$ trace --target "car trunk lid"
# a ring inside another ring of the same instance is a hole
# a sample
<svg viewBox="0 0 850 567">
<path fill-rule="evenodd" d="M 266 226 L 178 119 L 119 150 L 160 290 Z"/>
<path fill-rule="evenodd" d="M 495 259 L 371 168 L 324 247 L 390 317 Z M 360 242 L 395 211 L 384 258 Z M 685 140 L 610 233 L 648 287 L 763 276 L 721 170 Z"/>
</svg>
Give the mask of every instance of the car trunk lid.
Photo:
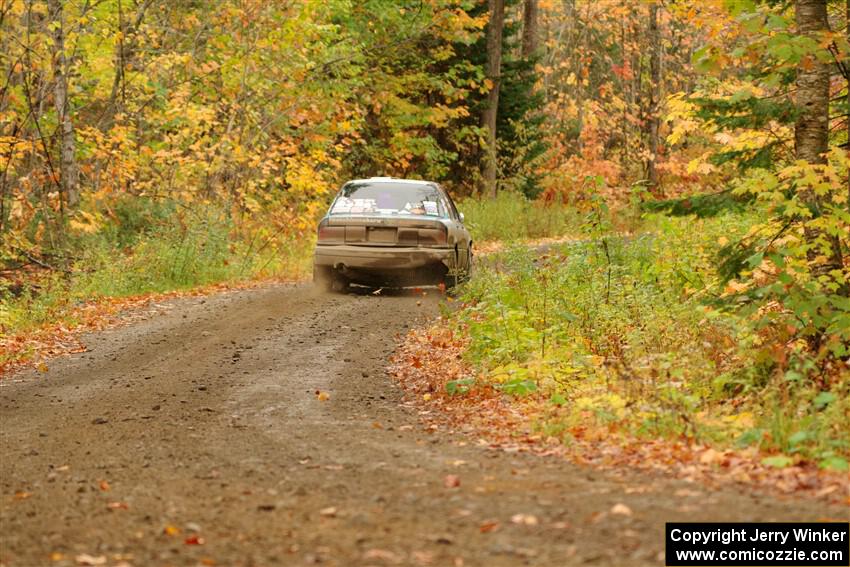
<svg viewBox="0 0 850 567">
<path fill-rule="evenodd" d="M 439 220 L 423 218 L 399 218 L 383 216 L 364 217 L 360 216 L 338 216 L 334 215 L 326 218 L 326 226 L 337 232 L 340 228 L 344 233 L 344 240 L 345 244 L 380 246 L 413 246 L 445 243 L 446 226 Z"/>
</svg>

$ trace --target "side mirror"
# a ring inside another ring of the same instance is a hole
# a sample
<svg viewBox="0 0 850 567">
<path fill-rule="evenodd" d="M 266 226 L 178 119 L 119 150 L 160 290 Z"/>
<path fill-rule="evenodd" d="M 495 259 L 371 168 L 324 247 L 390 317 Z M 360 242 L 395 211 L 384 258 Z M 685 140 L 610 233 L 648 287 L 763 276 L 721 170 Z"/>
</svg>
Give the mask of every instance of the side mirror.
<svg viewBox="0 0 850 567">
<path fill-rule="evenodd" d="M 460 212 L 462 213 L 459 213 L 459 218 L 461 223 L 463 223 L 465 219 L 464 213 Z"/>
</svg>

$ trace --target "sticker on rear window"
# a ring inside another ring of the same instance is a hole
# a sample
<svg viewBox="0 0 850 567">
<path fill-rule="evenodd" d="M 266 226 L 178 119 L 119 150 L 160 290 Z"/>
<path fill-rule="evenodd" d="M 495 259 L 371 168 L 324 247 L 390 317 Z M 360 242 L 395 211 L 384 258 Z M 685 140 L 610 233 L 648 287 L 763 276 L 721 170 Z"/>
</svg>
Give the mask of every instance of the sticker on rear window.
<svg viewBox="0 0 850 567">
<path fill-rule="evenodd" d="M 333 208 L 332 213 L 367 213 L 376 211 L 376 201 L 373 199 L 358 199 L 360 198 L 351 199 L 343 196 L 342 198 L 338 199 Z"/>
</svg>

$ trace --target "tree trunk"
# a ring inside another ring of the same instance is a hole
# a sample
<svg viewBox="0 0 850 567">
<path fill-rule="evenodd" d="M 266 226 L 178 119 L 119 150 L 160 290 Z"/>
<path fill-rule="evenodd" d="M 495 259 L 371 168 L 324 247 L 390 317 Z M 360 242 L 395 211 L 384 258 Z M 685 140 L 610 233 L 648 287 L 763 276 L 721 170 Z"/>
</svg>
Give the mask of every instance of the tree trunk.
<svg viewBox="0 0 850 567">
<path fill-rule="evenodd" d="M 830 66 L 810 54 L 800 62 L 797 69 L 796 88 L 796 104 L 798 116 L 795 126 L 795 144 L 796 158 L 812 164 L 826 164 L 829 141 Z M 822 34 L 829 29 L 826 0 L 796 0 L 795 17 L 798 35 L 811 37 L 817 43 L 821 42 Z M 825 254 L 815 246 L 821 232 L 807 223 L 804 228 L 805 239 L 812 245 L 808 255 L 811 270 L 814 276 L 825 275 L 842 268 L 842 257 L 838 237 L 826 237 L 832 250 Z M 823 197 L 818 196 L 811 188 L 802 188 L 799 197 L 818 217 L 822 205 Z M 823 254 L 827 256 L 826 262 L 820 262 L 816 259 Z"/>
<path fill-rule="evenodd" d="M 799 114 L 795 127 L 795 137 L 796 157 L 812 164 L 821 164 L 826 162 L 825 154 L 828 150 L 829 92 L 829 67 L 811 55 L 802 61 L 797 70 L 797 84 L 796 103 Z M 796 22 L 799 35 L 812 36 L 819 42 L 818 34 L 828 30 L 826 4 L 826 0 L 796 0 Z"/>
<path fill-rule="evenodd" d="M 525 0 L 524 4 L 523 21 L 522 49 L 521 54 L 523 58 L 528 58 L 536 54 L 539 46 L 538 37 L 538 4 L 537 0 Z"/>
<path fill-rule="evenodd" d="M 483 192 L 495 198 L 497 191 L 497 133 L 496 135 L 501 69 L 502 37 L 504 18 L 504 0 L 488 0 L 489 12 L 490 16 L 487 29 L 486 42 L 487 55 L 486 76 L 491 83 L 486 106 L 482 114 L 481 124 L 486 131 L 486 146 L 482 162 Z"/>
<path fill-rule="evenodd" d="M 54 79 L 54 100 L 60 133 L 60 181 L 63 203 L 70 208 L 75 208 L 79 201 L 79 172 L 76 160 L 75 132 L 71 114 L 71 107 L 68 95 L 68 68 L 64 43 L 64 18 L 62 0 L 48 0 L 48 9 L 53 28 L 52 64 Z"/>
<path fill-rule="evenodd" d="M 646 163 L 646 176 L 652 191 L 656 192 L 658 184 L 657 162 L 658 154 L 658 135 L 660 123 L 660 103 L 662 86 L 661 59 L 662 48 L 660 31 L 658 24 L 658 2 L 653 2 L 649 9 L 649 32 L 650 54 L 650 89 L 649 112 L 647 128 L 649 156 Z"/>
</svg>

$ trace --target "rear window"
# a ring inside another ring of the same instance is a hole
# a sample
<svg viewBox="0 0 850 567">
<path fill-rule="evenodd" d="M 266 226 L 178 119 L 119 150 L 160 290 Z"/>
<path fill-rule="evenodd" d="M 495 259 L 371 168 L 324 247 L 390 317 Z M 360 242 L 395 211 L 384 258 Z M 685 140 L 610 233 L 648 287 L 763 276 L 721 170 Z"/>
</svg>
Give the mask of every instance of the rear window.
<svg viewBox="0 0 850 567">
<path fill-rule="evenodd" d="M 412 215 L 442 217 L 448 217 L 447 205 L 439 190 L 432 185 L 388 182 L 362 182 L 360 183 L 348 183 L 342 189 L 331 207 L 330 215 L 343 214 L 347 215 L 361 214 Z"/>
</svg>

